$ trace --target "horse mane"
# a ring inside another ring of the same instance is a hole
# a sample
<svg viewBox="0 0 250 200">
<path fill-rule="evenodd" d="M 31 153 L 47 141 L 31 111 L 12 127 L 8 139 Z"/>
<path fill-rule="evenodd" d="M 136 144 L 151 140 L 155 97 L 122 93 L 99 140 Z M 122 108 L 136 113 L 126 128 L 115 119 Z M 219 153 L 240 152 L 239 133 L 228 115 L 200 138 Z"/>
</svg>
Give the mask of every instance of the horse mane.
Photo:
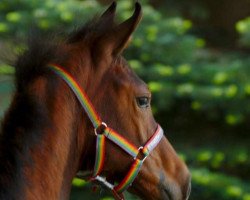
<svg viewBox="0 0 250 200">
<path fill-rule="evenodd" d="M 28 46 L 27 50 L 21 55 L 18 58 L 15 64 L 15 79 L 16 87 L 17 91 L 21 92 L 25 90 L 31 81 L 38 77 L 39 76 L 43 75 L 45 69 L 44 65 L 45 66 L 50 62 L 56 58 L 56 53 L 58 46 L 54 41 L 49 41 L 48 39 L 44 38 L 43 39 L 39 38 L 33 38 L 34 36 L 29 41 L 27 46 Z"/>
<path fill-rule="evenodd" d="M 68 44 L 72 44 L 80 41 L 84 41 L 98 49 L 94 44 L 95 41 L 106 33 L 110 31 L 115 26 L 107 26 L 107 24 L 114 24 L 109 17 L 102 17 L 98 18 L 96 17 L 91 20 L 87 22 L 84 26 L 76 29 L 69 34 L 61 37 L 59 41 L 55 39 L 60 35 L 57 33 L 53 34 L 54 36 L 49 35 L 45 36 L 41 36 L 33 35 L 28 39 L 27 46 L 27 50 L 21 55 L 17 59 L 15 65 L 15 76 L 16 86 L 17 90 L 21 90 L 25 88 L 29 83 L 37 77 L 44 74 L 47 71 L 44 66 L 46 66 L 51 62 L 61 64 L 67 57 L 66 52 L 61 52 L 60 45 L 64 43 Z"/>
<path fill-rule="evenodd" d="M 28 91 L 28 86 L 40 76 L 46 76 L 49 70 L 46 66 L 51 62 L 62 64 L 67 57 L 67 54 L 60 49 L 60 45 L 65 44 L 72 44 L 80 40 L 86 40 L 87 42 L 94 41 L 107 31 L 107 18 L 100 18 L 89 21 L 82 27 L 74 31 L 65 37 L 61 37 L 59 41 L 50 37 L 39 37 L 35 35 L 29 38 L 27 48 L 22 55 L 19 56 L 15 64 L 15 78 L 16 90 L 10 107 L 6 113 L 2 122 L 0 133 L 0 199 L 18 199 L 20 196 L 21 186 L 25 185 L 23 178 L 23 169 L 24 165 L 32 165 L 32 160 L 28 155 L 33 145 L 38 144 L 43 135 L 42 131 L 41 131 L 44 126 L 48 126 L 49 122 L 47 110 L 45 104 L 36 101 L 36 100 Z"/>
</svg>

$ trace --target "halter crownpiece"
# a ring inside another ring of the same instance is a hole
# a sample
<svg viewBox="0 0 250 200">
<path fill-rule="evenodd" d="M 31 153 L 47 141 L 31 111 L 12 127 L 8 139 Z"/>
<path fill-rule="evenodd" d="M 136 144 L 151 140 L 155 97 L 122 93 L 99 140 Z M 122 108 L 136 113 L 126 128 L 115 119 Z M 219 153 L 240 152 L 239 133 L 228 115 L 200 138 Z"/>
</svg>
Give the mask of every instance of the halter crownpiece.
<svg viewBox="0 0 250 200">
<path fill-rule="evenodd" d="M 95 110 L 94 107 L 85 92 L 72 76 L 60 66 L 55 64 L 50 64 L 49 66 L 52 70 L 54 72 L 63 79 L 74 93 L 83 108 L 84 109 L 94 128 L 94 133 L 96 136 L 96 148 L 95 163 L 92 175 L 89 181 L 96 181 L 100 183 L 110 189 L 111 189 L 116 199 L 124 199 L 122 192 L 126 190 L 133 182 L 137 176 L 141 168 L 143 163 L 148 156 L 159 143 L 163 136 L 163 131 L 159 124 L 157 125 L 157 129 L 147 142 L 142 146 L 138 148 L 135 146 L 125 138 L 109 127 L 103 122 Z M 105 155 L 105 147 L 106 139 L 110 140 L 129 155 L 135 158 L 129 170 L 121 182 L 116 185 L 108 182 L 105 177 L 100 176 L 104 165 Z M 77 175 L 81 178 L 81 172 Z"/>
</svg>

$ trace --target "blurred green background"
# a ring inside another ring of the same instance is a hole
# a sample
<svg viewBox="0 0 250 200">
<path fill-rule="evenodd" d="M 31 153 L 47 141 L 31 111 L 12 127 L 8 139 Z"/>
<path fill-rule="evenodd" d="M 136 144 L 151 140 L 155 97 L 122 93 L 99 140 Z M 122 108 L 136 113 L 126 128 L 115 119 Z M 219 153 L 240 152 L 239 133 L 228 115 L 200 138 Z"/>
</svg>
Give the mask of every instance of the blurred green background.
<svg viewBox="0 0 250 200">
<path fill-rule="evenodd" d="M 192 189 L 191 200 L 250 200 L 250 119 L 250 60 L 249 56 L 250 46 L 250 0 L 189 0 L 140 0 L 143 6 L 144 16 L 143 20 L 136 32 L 129 49 L 125 52 L 125 56 L 133 68 L 148 84 L 153 94 L 153 110 L 156 118 L 163 125 L 168 138 L 182 158 L 186 161 L 192 173 Z M 14 70 L 11 66 L 15 57 L 25 49 L 25 39 L 31 33 L 31 29 L 38 30 L 43 34 L 54 32 L 69 32 L 105 9 L 110 0 L 0 0 L 0 116 L 2 116 L 10 101 L 13 88 L 13 77 Z M 92 193 L 90 185 L 75 178 L 73 182 L 72 200 L 89 199 L 113 199 L 108 192 Z M 132 14 L 132 0 L 118 0 L 118 20 L 124 20 Z M 129 200 L 138 198 L 126 193 Z"/>
</svg>

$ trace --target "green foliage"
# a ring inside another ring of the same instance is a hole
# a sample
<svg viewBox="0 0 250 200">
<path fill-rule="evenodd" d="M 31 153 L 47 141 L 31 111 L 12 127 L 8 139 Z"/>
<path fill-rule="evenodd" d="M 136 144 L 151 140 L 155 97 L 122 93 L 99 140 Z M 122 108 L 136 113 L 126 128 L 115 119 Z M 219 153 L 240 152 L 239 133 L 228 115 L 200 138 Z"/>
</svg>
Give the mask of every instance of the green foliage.
<svg viewBox="0 0 250 200">
<path fill-rule="evenodd" d="M 172 66 L 157 63 L 153 66 L 149 66 L 147 70 L 142 71 L 141 75 L 149 81 L 149 86 L 154 94 L 155 92 L 157 108 L 162 111 L 163 110 L 169 111 L 173 105 L 176 99 L 190 99 L 190 109 L 191 109 L 197 112 L 206 112 L 208 113 L 212 111 L 216 114 L 215 120 L 220 120 L 220 118 L 224 118 L 224 122 L 230 125 L 234 125 L 244 121 L 246 116 L 248 116 L 250 112 L 249 101 L 249 79 L 250 74 L 248 65 L 249 61 L 248 58 L 232 56 L 224 56 L 223 61 L 217 58 L 216 57 L 216 62 L 203 62 L 185 63 L 180 65 Z M 163 99 L 168 99 L 169 104 L 160 101 Z M 221 110 L 224 114 L 224 116 L 220 116 Z M 221 108 L 216 111 L 213 111 L 217 108 Z M 207 115 L 208 119 L 211 116 Z"/>
<path fill-rule="evenodd" d="M 242 46 L 249 47 L 250 45 L 250 17 L 246 17 L 248 18 L 243 19 L 236 23 L 236 27 L 235 27 L 238 32 L 240 35 L 240 41 L 239 41 Z"/>
<path fill-rule="evenodd" d="M 141 26 L 135 34 L 134 39 L 130 48 L 127 53 L 127 58 L 131 59 L 130 64 L 140 75 L 143 79 L 147 81 L 151 90 L 154 94 L 155 111 L 167 112 L 171 110 L 177 99 L 183 99 L 189 102 L 190 109 L 196 112 L 209 113 L 213 112 L 213 115 L 206 115 L 206 119 L 220 120 L 229 125 L 235 125 L 245 121 L 250 112 L 249 100 L 250 74 L 248 64 L 250 60 L 242 54 L 215 54 L 204 49 L 205 42 L 201 39 L 189 35 L 188 32 L 192 26 L 191 22 L 180 18 L 166 18 L 151 9 L 146 7 L 144 20 Z M 155 12 L 158 14 L 150 14 Z M 160 23 L 160 27 L 156 22 Z"/>
<path fill-rule="evenodd" d="M 0 65 L 0 74 L 3 75 L 12 75 L 14 72 L 14 68 L 11 66 L 4 64 L 2 65 Z"/>
<path fill-rule="evenodd" d="M 22 0 L 24 1 L 14 0 L 11 1 L 7 0 L 2 0 L 0 3 L 0 37 L 6 37 L 23 39 L 31 29 L 31 25 L 35 29 L 39 29 L 43 32 L 47 32 L 64 27 L 64 31 L 72 30 L 76 25 L 82 23 L 83 19 L 89 18 L 89 16 L 93 16 L 98 9 L 99 5 L 96 1 L 78 1 L 66 0 L 62 1 L 52 0 Z"/>
<path fill-rule="evenodd" d="M 192 169 L 192 179 L 193 183 L 192 188 L 193 192 L 191 194 L 191 198 L 189 199 L 194 199 L 194 200 L 198 199 L 209 200 L 213 199 L 214 200 L 249 200 L 250 194 L 250 187 L 249 183 L 240 180 L 240 179 L 232 177 L 229 177 L 225 175 L 218 173 L 212 173 L 206 169 L 204 168 L 200 168 L 202 169 Z"/>
<path fill-rule="evenodd" d="M 125 53 L 130 64 L 147 83 L 153 94 L 153 111 L 157 114 L 161 113 L 161 116 L 166 116 L 170 113 L 175 113 L 175 101 L 180 100 L 187 103 L 188 109 L 194 113 L 203 114 L 205 120 L 221 121 L 227 127 L 242 124 L 247 121 L 250 111 L 250 77 L 249 58 L 241 53 L 226 53 L 205 49 L 206 41 L 191 34 L 192 22 L 177 16 L 165 16 L 148 4 L 146 0 L 142 0 L 144 13 L 143 21 L 135 33 L 129 49 Z M 224 148 L 217 150 L 210 143 L 210 148 L 197 149 L 190 147 L 182 156 L 192 168 L 193 180 L 193 191 L 191 199 L 198 200 L 250 200 L 250 185 L 242 179 L 250 180 L 250 169 L 249 147 L 234 149 Z M 10 0 L 0 0 L 0 44 L 17 40 L 21 41 L 29 34 L 31 27 L 38 29 L 44 34 L 59 30 L 67 32 L 82 24 L 101 10 L 101 6 L 94 0 L 84 0 L 80 1 L 74 0 Z M 10 83 L 8 75 L 13 74 L 14 69 L 1 61 L 0 66 L 1 81 L 0 88 L 0 116 L 10 101 L 10 93 L 14 86 Z M 105 192 L 94 194 L 90 193 L 91 185 L 76 178 L 73 183 L 72 200 L 85 199 L 111 199 L 110 193 Z M 240 43 L 247 48 L 250 44 L 250 17 L 237 22 L 236 27 L 241 37 Z M 118 18 L 122 20 L 126 19 L 131 15 L 132 1 L 119 1 L 118 8 Z M 206 13 L 197 8 L 193 15 L 200 15 Z M 191 114 L 187 120 L 194 121 L 195 117 Z M 20 47 L 13 46 L 14 51 L 20 51 Z M 136 197 L 126 194 L 129 199 L 137 199 Z M 188 134 L 189 130 L 184 130 Z"/>
<path fill-rule="evenodd" d="M 206 118 L 214 120 L 221 120 L 230 125 L 235 125 L 244 122 L 250 111 L 250 107 L 248 101 L 250 94 L 250 83 L 249 79 L 250 73 L 248 67 L 249 59 L 239 55 L 233 55 L 225 54 L 217 56 L 203 49 L 206 41 L 188 34 L 188 32 L 192 26 L 192 23 L 179 17 L 170 17 L 166 18 L 160 13 L 147 4 L 143 4 L 144 18 L 135 34 L 130 47 L 126 52 L 126 56 L 130 61 L 131 66 L 138 72 L 143 79 L 147 81 L 151 90 L 154 94 L 155 111 L 168 112 L 173 106 L 177 99 L 185 99 L 189 102 L 190 110 L 197 112 L 204 112 L 208 113 L 213 112 L 213 115 L 207 115 Z M 76 1 L 64 0 L 59 3 L 55 0 L 51 1 L 22 1 L 19 6 L 14 6 L 15 1 L 6 1 L 0 1 L 0 33 L 3 37 L 22 38 L 27 35 L 28 28 L 31 24 L 42 31 L 47 32 L 63 27 L 66 32 L 74 28 L 72 27 L 82 23 L 82 19 L 88 19 L 100 6 L 94 1 Z M 132 2 L 128 1 L 123 1 L 119 3 L 119 18 L 125 19 L 131 15 Z M 248 33 L 248 20 L 243 20 L 237 24 L 238 30 L 242 33 Z M 0 72 L 4 72 L 6 68 L 1 67 Z"/>
<path fill-rule="evenodd" d="M 211 148 L 197 149 L 192 149 L 188 150 L 186 149 L 182 156 L 188 165 L 193 167 L 200 168 L 205 168 L 205 167 L 211 171 L 231 174 L 240 178 L 244 178 L 246 180 L 250 180 L 250 170 L 249 172 L 250 166 L 250 149 L 247 149 L 247 147 L 242 147 L 226 148 L 218 150 L 218 149 L 209 147 Z"/>
</svg>

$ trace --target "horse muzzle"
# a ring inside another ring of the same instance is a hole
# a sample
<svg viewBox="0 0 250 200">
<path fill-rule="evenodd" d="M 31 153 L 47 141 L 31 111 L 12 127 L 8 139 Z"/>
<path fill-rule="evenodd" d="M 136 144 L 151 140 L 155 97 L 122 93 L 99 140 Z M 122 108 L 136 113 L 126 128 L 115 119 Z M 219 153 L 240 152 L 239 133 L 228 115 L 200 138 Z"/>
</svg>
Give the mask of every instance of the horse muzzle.
<svg viewBox="0 0 250 200">
<path fill-rule="evenodd" d="M 160 191 L 162 200 L 188 200 L 191 192 L 191 176 L 188 174 L 185 181 L 181 184 L 173 183 L 167 183 L 169 182 L 162 179 L 159 186 Z"/>
</svg>

